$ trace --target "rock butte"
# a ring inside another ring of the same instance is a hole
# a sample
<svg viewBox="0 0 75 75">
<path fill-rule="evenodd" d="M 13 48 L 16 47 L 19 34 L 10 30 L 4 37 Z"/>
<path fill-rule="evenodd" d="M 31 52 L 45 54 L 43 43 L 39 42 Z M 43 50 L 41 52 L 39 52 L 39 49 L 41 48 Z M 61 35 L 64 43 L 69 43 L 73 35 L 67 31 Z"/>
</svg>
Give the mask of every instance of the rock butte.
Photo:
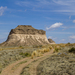
<svg viewBox="0 0 75 75">
<path fill-rule="evenodd" d="M 21 46 L 30 45 L 28 46 L 33 45 L 41 45 L 50 44 L 50 43 L 47 38 L 46 36 L 46 32 L 44 30 L 40 30 L 36 29 L 29 25 L 18 25 L 15 29 L 11 29 L 11 30 L 8 37 L 6 41 L 1 44 L 3 46 Z"/>
<path fill-rule="evenodd" d="M 56 44 L 53 40 L 49 38 L 48 40 L 50 43 L 51 44 Z"/>
</svg>

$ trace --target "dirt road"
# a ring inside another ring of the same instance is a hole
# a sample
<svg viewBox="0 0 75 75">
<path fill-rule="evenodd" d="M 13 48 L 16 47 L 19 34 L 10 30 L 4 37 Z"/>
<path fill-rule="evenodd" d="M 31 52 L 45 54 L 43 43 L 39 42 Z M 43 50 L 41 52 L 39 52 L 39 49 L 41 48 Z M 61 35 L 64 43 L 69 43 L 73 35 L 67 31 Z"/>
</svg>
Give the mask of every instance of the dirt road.
<svg viewBox="0 0 75 75">
<path fill-rule="evenodd" d="M 32 61 L 37 60 L 41 58 L 42 58 L 44 59 L 40 60 L 34 64 L 35 68 L 34 66 L 35 70 L 33 71 L 32 71 L 31 75 L 36 75 L 36 68 L 40 62 L 44 60 L 45 59 L 47 59 L 42 57 L 45 57 L 53 53 L 54 50 L 51 50 L 51 51 L 44 54 L 43 56 L 34 58 L 35 59 L 31 59 L 30 57 L 25 58 L 14 63 L 8 66 L 4 69 L 0 75 L 20 75 L 24 67 L 31 63 Z M 13 69 L 13 67 L 15 67 L 18 63 L 19 65 L 18 64 L 17 68 Z M 25 61 L 26 61 L 26 63 L 22 63 L 21 62 Z M 21 64 L 19 64 L 20 62 Z M 37 65 L 36 66 L 36 64 L 37 64 Z M 31 72 L 31 69 L 30 70 Z"/>
</svg>

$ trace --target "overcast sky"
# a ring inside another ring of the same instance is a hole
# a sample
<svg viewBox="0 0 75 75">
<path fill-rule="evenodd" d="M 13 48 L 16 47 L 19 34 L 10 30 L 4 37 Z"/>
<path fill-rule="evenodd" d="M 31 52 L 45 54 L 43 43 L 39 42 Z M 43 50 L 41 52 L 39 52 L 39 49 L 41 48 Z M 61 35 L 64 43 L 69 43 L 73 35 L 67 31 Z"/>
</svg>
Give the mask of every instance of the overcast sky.
<svg viewBox="0 0 75 75">
<path fill-rule="evenodd" d="M 37 29 L 41 29 L 46 31 L 47 38 L 51 38 L 52 39 L 57 43 L 66 43 L 70 42 L 71 43 L 75 43 L 75 0 L 0 0 L 0 43 L 4 42 L 7 38 L 8 34 L 9 34 L 10 30 L 15 28 L 19 25 L 31 25 L 35 28 Z"/>
</svg>

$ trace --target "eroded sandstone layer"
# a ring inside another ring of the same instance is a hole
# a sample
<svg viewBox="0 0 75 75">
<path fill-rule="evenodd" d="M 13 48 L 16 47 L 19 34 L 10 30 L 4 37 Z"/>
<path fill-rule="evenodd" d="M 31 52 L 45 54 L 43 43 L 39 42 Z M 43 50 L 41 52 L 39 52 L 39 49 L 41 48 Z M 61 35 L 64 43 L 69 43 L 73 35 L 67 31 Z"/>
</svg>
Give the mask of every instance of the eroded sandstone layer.
<svg viewBox="0 0 75 75">
<path fill-rule="evenodd" d="M 16 28 L 11 30 L 7 39 L 4 43 L 1 44 L 4 46 L 19 46 L 32 45 L 40 45 L 49 44 L 49 42 L 46 36 L 46 32 L 44 30 L 40 30 L 36 29 L 29 25 L 18 25 Z"/>
</svg>

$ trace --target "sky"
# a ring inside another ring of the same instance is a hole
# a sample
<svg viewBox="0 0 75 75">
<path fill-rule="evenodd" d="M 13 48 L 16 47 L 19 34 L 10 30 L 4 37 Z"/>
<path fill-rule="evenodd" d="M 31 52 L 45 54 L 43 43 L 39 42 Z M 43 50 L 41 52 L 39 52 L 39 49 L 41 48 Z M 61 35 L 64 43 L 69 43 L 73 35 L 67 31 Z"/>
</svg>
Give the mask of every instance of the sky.
<svg viewBox="0 0 75 75">
<path fill-rule="evenodd" d="M 71 43 L 75 43 L 75 0 L 0 0 L 0 43 L 5 42 L 9 34 L 10 30 L 15 28 L 19 25 L 33 25 L 31 26 L 37 29 L 41 29 L 46 31 L 46 34 L 47 38 L 51 38 L 52 39 L 57 43 L 66 43 L 70 42 Z"/>
</svg>

